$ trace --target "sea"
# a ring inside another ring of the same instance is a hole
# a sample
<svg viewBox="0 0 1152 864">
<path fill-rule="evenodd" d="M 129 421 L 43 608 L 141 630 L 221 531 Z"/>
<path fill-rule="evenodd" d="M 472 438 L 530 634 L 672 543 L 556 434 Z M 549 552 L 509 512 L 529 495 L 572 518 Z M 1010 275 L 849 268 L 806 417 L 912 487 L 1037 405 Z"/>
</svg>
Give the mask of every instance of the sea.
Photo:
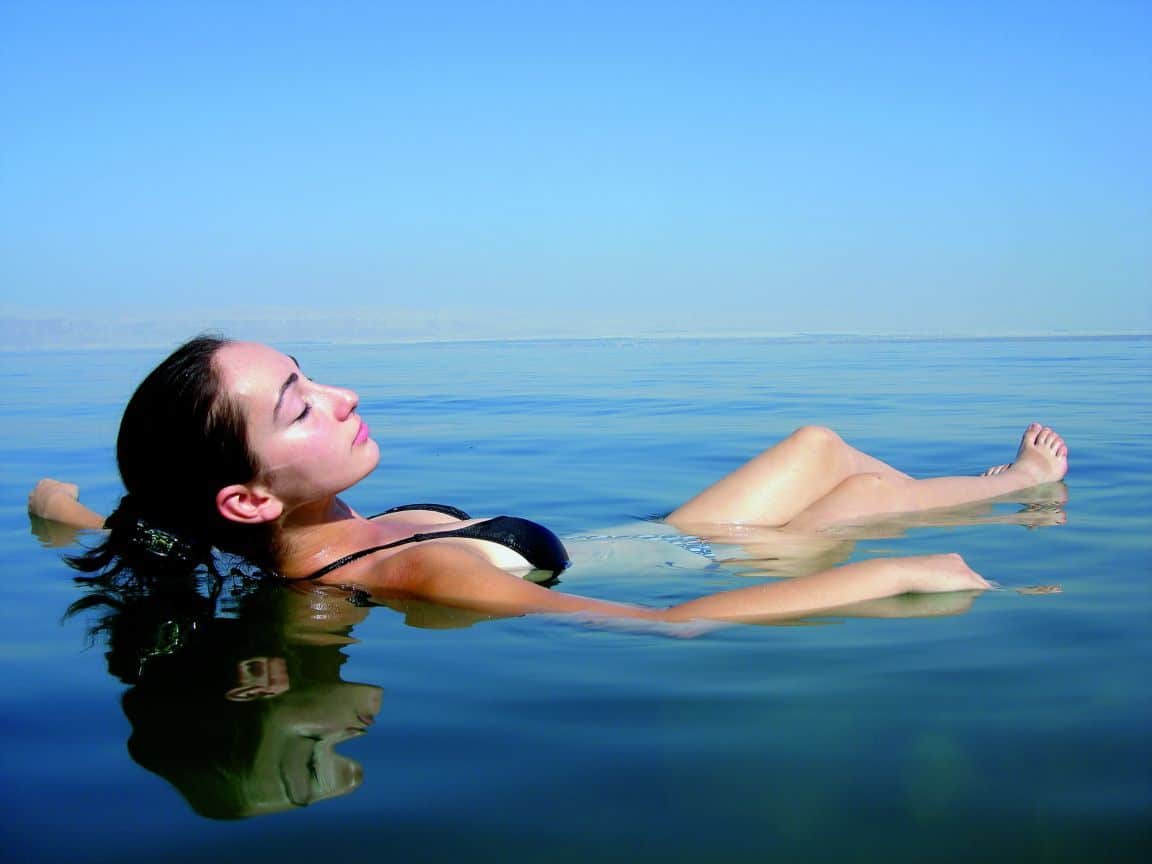
<svg viewBox="0 0 1152 864">
<path fill-rule="evenodd" d="M 1002 588 L 974 596 L 905 597 L 881 607 L 764 624 L 660 627 L 553 614 L 498 618 L 420 603 L 381 605 L 357 593 L 284 589 L 229 561 L 216 576 L 171 588 L 98 593 L 75 582 L 63 559 L 99 539 L 29 520 L 25 497 L 41 476 L 78 483 L 84 503 L 108 513 L 121 493 L 113 451 L 120 410 L 160 349 L 0 351 L 0 529 L 7 569 L 0 621 L 2 859 L 15 863 L 459 861 L 538 862 L 1136 862 L 1152 858 L 1152 337 L 934 338 L 797 336 L 786 338 L 684 338 L 284 345 L 313 379 L 354 388 L 383 455 L 378 470 L 345 496 L 362 513 L 413 502 L 449 503 L 477 515 L 515 514 L 547 524 L 581 553 L 553 590 L 657 607 L 774 578 L 804 566 L 805 550 L 693 556 L 658 517 L 803 424 L 829 425 L 851 443 L 918 477 L 976 473 L 1012 458 L 1023 428 L 1033 420 L 1052 425 L 1070 445 L 1070 474 L 1058 491 L 838 535 L 826 563 L 955 551 Z"/>
</svg>

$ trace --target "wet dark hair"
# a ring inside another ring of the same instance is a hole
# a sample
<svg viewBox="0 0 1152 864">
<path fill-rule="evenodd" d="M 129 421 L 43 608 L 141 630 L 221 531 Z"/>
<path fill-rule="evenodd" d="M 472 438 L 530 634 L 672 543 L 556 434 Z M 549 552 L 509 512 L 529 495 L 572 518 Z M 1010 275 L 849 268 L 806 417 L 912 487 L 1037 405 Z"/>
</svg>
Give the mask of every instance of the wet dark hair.
<svg viewBox="0 0 1152 864">
<path fill-rule="evenodd" d="M 127 493 L 106 521 L 109 534 L 98 547 L 67 560 L 76 569 L 114 579 L 125 572 L 159 576 L 190 572 L 202 564 L 215 571 L 214 549 L 239 555 L 264 570 L 275 570 L 274 534 L 270 525 L 247 526 L 225 519 L 216 508 L 216 494 L 227 485 L 250 482 L 258 473 L 258 461 L 248 445 L 243 413 L 224 390 L 214 355 L 231 341 L 215 335 L 201 335 L 180 346 L 145 378 L 130 399 L 121 421 L 117 442 L 117 464 Z"/>
</svg>

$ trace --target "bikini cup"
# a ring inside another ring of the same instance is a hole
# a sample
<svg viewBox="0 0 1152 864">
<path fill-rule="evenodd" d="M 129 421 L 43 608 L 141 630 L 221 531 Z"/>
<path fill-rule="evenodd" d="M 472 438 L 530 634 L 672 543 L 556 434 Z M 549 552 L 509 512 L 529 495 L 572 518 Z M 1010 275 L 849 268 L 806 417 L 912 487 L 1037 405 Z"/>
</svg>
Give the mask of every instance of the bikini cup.
<svg viewBox="0 0 1152 864">
<path fill-rule="evenodd" d="M 302 578 L 301 581 L 317 579 L 356 560 L 376 552 L 409 544 L 442 538 L 460 538 L 481 540 L 496 543 L 512 550 L 525 559 L 534 569 L 551 572 L 554 578 L 570 564 L 567 551 L 557 536 L 543 525 L 518 517 L 498 516 L 472 525 L 443 531 L 419 532 L 407 538 L 353 552 Z M 446 505 L 414 504 L 396 507 L 376 515 L 412 510 L 427 510 L 446 514 L 462 520 L 471 519 L 464 511 Z"/>
</svg>

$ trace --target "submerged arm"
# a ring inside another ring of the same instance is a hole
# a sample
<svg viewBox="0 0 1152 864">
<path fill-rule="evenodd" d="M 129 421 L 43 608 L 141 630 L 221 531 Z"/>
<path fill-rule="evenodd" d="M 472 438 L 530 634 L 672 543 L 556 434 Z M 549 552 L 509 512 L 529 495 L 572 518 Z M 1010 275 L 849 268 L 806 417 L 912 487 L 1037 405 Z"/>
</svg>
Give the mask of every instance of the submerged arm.
<svg viewBox="0 0 1152 864">
<path fill-rule="evenodd" d="M 496 615 L 516 615 L 533 612 L 584 613 L 608 617 L 677 622 L 701 619 L 755 622 L 780 618 L 792 618 L 910 592 L 928 593 L 986 589 L 991 586 L 956 555 L 925 556 L 858 562 L 790 580 L 750 586 L 713 594 L 664 609 L 639 607 L 550 591 L 499 569 L 475 552 L 444 544 L 409 550 L 393 557 L 373 573 L 372 584 L 364 586 Z"/>
</svg>

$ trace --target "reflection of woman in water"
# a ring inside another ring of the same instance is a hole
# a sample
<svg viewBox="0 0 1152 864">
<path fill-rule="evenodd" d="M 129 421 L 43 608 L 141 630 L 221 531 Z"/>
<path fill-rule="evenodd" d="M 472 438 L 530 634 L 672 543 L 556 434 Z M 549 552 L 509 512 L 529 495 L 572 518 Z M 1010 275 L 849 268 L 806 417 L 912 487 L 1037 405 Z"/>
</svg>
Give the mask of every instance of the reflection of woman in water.
<svg viewBox="0 0 1152 864">
<path fill-rule="evenodd" d="M 368 611 L 346 602 L 347 592 L 285 590 L 273 583 L 238 582 L 231 614 L 220 613 L 215 590 L 205 597 L 193 580 L 161 580 L 154 584 L 136 574 L 131 580 L 96 578 L 89 593 L 69 611 L 100 610 L 95 629 L 107 642 L 109 671 L 130 686 L 121 703 L 133 729 L 127 747 L 136 762 L 172 783 L 199 814 L 214 818 L 240 818 L 289 809 L 347 793 L 360 786 L 361 766 L 333 750 L 337 744 L 364 733 L 380 708 L 380 687 L 341 681 L 340 673 L 350 629 Z"/>
<path fill-rule="evenodd" d="M 410 504 L 367 519 L 336 497 L 376 469 L 381 453 L 358 413 L 355 393 L 309 380 L 294 359 L 266 346 L 200 337 L 181 347 L 146 378 L 127 405 L 118 436 L 118 465 L 128 493 L 107 521 L 77 502 L 73 486 L 43 480 L 29 498 L 32 513 L 82 526 L 110 528 L 106 541 L 79 561 L 83 570 L 131 568 L 150 561 L 185 569 L 210 558 L 212 548 L 238 553 L 288 580 L 359 586 L 380 597 L 417 599 L 498 616 L 537 612 L 571 612 L 649 620 L 768 620 L 858 604 L 912 592 L 949 592 L 986 589 L 989 584 L 954 554 L 856 562 L 787 580 L 715 594 L 664 609 L 642 608 L 550 591 L 519 576 L 534 569 L 556 574 L 568 564 L 564 546 L 544 527 L 514 518 L 475 519 L 452 507 Z M 828 429 L 804 427 L 677 508 L 665 520 L 676 528 L 703 538 L 727 536 L 733 525 L 777 526 L 799 535 L 850 521 L 903 512 L 921 512 L 1004 496 L 1064 477 L 1068 449 L 1053 430 L 1034 424 L 1025 431 L 1015 462 L 980 476 L 917 480 L 852 447 Z"/>
</svg>

